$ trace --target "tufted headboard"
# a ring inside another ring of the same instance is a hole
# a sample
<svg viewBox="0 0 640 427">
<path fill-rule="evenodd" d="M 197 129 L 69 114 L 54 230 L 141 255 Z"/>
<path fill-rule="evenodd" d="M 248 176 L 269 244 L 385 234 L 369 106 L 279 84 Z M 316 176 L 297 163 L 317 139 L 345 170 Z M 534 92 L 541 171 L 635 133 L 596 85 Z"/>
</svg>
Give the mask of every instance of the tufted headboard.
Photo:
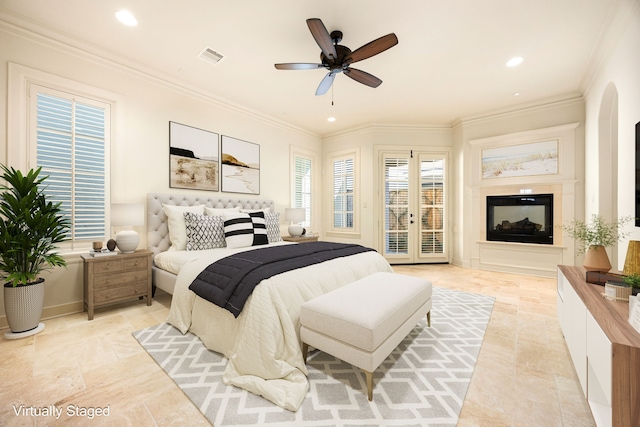
<svg viewBox="0 0 640 427">
<path fill-rule="evenodd" d="M 168 250 L 171 244 L 168 231 L 167 218 L 163 209 L 163 204 L 182 206 L 191 206 L 201 204 L 211 208 L 228 208 L 239 207 L 243 209 L 264 209 L 269 208 L 273 213 L 274 209 L 274 204 L 273 200 L 261 199 L 244 199 L 236 198 L 200 195 L 170 194 L 148 193 L 147 198 L 147 248 L 155 254 Z"/>
</svg>

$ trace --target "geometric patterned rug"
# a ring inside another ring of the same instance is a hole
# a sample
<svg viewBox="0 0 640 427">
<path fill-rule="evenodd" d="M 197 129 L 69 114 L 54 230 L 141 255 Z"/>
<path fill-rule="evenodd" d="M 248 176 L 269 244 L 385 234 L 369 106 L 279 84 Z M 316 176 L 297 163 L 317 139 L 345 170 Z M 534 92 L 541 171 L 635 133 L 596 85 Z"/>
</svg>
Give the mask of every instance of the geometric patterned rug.
<svg viewBox="0 0 640 427">
<path fill-rule="evenodd" d="M 424 317 L 374 373 L 373 402 L 367 401 L 365 377 L 363 371 L 320 351 L 309 352 L 308 365 L 310 389 L 299 410 L 294 412 L 283 409 L 260 397 L 241 389 L 223 384 L 222 379 L 227 359 L 219 354 L 206 349 L 199 339 L 191 333 L 183 335 L 172 326 L 165 323 L 134 332 L 134 336 L 147 351 L 215 427 L 263 425 L 301 427 L 401 426 L 405 427 L 444 426 L 456 426 L 494 303 L 494 298 L 480 295 L 433 287 L 432 299 L 431 327 L 427 327 Z"/>
</svg>

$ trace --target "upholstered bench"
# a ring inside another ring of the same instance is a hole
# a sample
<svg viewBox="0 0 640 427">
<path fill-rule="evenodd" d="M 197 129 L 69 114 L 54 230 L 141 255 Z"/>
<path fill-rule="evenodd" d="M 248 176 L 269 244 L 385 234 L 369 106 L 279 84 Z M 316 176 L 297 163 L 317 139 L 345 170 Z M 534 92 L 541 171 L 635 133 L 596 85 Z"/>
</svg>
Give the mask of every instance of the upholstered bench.
<svg viewBox="0 0 640 427">
<path fill-rule="evenodd" d="M 368 399 L 372 401 L 373 373 L 377 368 L 402 341 L 425 314 L 430 327 L 430 318 L 432 286 L 430 281 L 415 277 L 390 273 L 376 273 L 304 303 L 301 308 L 300 318 L 301 324 L 301 340 L 303 344 L 303 356 L 306 363 L 309 346 L 326 352 L 365 371 L 368 395 Z"/>
</svg>

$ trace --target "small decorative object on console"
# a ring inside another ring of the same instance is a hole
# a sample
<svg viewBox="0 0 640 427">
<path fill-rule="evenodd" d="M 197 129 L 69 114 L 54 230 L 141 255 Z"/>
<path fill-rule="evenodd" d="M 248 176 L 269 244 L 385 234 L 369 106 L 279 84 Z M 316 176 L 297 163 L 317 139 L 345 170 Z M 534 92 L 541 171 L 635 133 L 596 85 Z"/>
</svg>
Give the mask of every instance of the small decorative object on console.
<svg viewBox="0 0 640 427">
<path fill-rule="evenodd" d="M 616 282 L 622 282 L 624 277 L 623 274 L 612 272 L 586 271 L 586 282 L 599 285 L 604 285 L 609 280 Z"/>
<path fill-rule="evenodd" d="M 623 282 L 607 281 L 605 284 L 605 290 L 604 294 L 605 298 L 610 300 L 617 301 L 628 301 L 630 296 L 632 292 L 632 288 Z"/>
</svg>

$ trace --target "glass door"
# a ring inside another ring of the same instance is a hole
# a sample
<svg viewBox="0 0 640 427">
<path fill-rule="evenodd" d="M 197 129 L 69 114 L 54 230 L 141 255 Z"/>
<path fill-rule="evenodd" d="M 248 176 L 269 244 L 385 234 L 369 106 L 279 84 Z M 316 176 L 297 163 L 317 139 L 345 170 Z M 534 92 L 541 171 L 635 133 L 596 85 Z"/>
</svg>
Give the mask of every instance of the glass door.
<svg viewBox="0 0 640 427">
<path fill-rule="evenodd" d="M 436 155 L 412 151 L 405 153 L 383 153 L 382 160 L 384 198 L 383 211 L 384 226 L 383 231 L 383 255 L 392 263 L 448 262 L 446 238 L 446 189 L 445 185 L 446 169 L 446 155 Z"/>
</svg>

